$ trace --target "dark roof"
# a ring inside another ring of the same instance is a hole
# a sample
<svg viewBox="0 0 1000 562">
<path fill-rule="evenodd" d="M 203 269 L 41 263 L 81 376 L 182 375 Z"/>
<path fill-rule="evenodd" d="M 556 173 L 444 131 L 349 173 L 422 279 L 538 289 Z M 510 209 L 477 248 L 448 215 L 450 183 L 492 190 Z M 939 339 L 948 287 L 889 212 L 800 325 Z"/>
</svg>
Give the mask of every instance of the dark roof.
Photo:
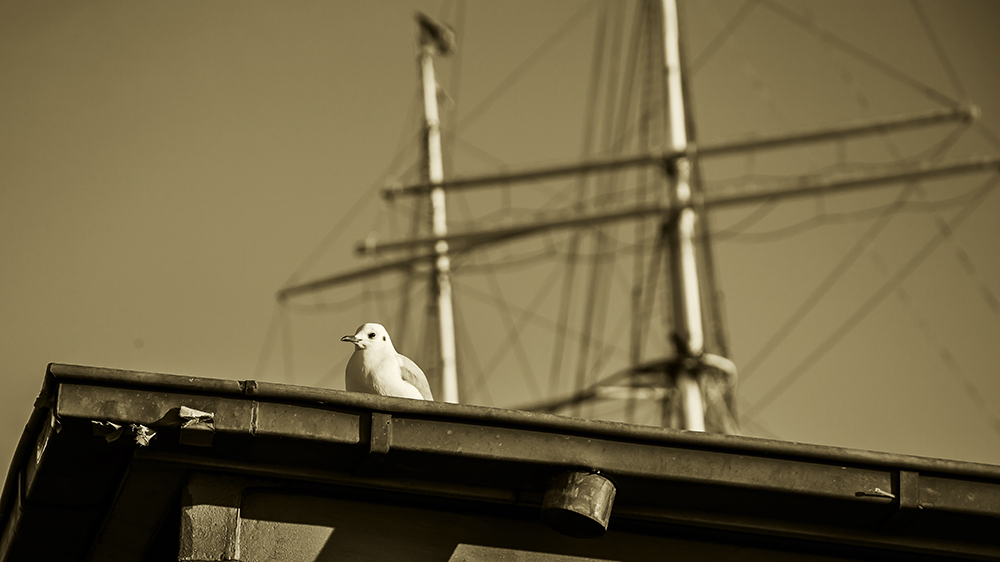
<svg viewBox="0 0 1000 562">
<path fill-rule="evenodd" d="M 0 503 L 0 561 L 42 545 L 64 559 L 79 558 L 120 535 L 145 546 L 161 522 L 162 511 L 154 509 L 179 487 L 176 472 L 156 471 L 163 465 L 232 472 L 405 495 L 517 506 L 539 506 L 548 479 L 566 468 L 602 472 L 617 488 L 611 524 L 657 532 L 680 526 L 710 533 L 732 533 L 934 557 L 1000 558 L 1000 466 L 970 463 L 726 435 L 691 432 L 493 408 L 411 400 L 263 382 L 224 380 L 52 364 L 10 467 Z M 129 474 L 149 477 L 148 498 L 130 505 L 121 489 Z M 147 445 L 141 445 L 143 428 L 157 433 Z M 52 529 L 60 529 L 60 547 L 51 541 Z"/>
</svg>

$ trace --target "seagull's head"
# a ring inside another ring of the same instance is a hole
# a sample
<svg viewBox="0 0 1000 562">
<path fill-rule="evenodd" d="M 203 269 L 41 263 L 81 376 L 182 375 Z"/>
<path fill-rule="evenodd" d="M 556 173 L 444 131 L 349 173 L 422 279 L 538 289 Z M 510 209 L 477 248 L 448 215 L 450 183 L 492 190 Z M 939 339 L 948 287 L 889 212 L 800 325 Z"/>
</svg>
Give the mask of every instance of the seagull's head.
<svg viewBox="0 0 1000 562">
<path fill-rule="evenodd" d="M 394 348 L 386 329 L 381 324 L 373 323 L 366 323 L 359 327 L 354 335 L 346 335 L 341 338 L 341 341 L 349 342 L 354 344 L 358 350 L 375 349 L 380 349 L 384 348 L 393 350 Z"/>
</svg>

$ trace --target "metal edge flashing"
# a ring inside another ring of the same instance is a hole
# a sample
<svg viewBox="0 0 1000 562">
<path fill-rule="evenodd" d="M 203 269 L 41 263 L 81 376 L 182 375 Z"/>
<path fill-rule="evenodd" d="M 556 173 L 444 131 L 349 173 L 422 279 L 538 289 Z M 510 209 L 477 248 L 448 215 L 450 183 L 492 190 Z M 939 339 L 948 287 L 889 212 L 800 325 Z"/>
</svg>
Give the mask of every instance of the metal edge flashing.
<svg viewBox="0 0 1000 562">
<path fill-rule="evenodd" d="M 704 433 L 600 420 L 590 420 L 550 414 L 481 406 L 421 401 L 286 384 L 174 375 L 52 363 L 47 374 L 55 384 L 72 381 L 84 384 L 252 398 L 261 401 L 303 404 L 362 412 L 386 412 L 396 416 L 428 418 L 459 418 L 489 425 L 551 431 L 582 436 L 596 436 L 632 442 L 667 444 L 677 447 L 719 450 L 732 453 L 800 460 L 813 460 L 859 466 L 884 467 L 918 472 L 922 474 L 940 474 L 977 479 L 1000 479 L 1000 466 L 986 464 L 784 441 L 745 436 Z"/>
</svg>

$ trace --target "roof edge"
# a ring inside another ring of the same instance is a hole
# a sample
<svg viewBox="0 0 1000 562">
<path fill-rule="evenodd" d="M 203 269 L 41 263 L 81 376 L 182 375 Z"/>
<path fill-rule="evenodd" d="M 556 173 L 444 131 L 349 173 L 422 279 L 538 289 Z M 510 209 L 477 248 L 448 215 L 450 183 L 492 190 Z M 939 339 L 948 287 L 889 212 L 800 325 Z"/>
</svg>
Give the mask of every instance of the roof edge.
<svg viewBox="0 0 1000 562">
<path fill-rule="evenodd" d="M 945 474 L 971 478 L 1000 479 L 1000 466 L 981 463 L 943 459 L 744 436 L 697 432 L 600 420 L 593 420 L 550 414 L 483 406 L 414 400 L 287 384 L 178 375 L 56 363 L 48 365 L 46 380 L 54 382 L 80 382 L 97 386 L 122 386 L 139 389 L 155 389 L 249 398 L 256 400 L 299 403 L 359 410 L 402 413 L 433 418 L 459 418 L 508 427 L 532 426 L 541 429 L 581 435 L 607 437 L 636 442 L 668 444 L 683 447 L 709 449 L 786 458 L 817 460 L 855 465 L 889 467 L 923 473 Z"/>
</svg>

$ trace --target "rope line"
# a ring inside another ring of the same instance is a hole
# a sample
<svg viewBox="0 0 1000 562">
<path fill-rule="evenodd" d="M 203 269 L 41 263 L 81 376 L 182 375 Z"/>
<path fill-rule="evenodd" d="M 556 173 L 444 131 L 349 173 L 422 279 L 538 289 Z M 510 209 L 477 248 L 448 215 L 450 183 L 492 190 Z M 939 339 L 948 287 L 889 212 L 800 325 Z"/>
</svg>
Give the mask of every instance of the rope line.
<svg viewBox="0 0 1000 562">
<path fill-rule="evenodd" d="M 531 300 L 529 305 L 523 310 L 518 318 L 507 326 L 507 331 L 504 342 L 500 344 L 487 361 L 483 370 L 485 377 L 490 377 L 506 355 L 505 347 L 514 343 L 520 344 L 519 335 L 529 316 L 529 311 L 537 310 L 540 301 L 546 297 L 555 285 L 552 281 L 555 276 L 560 271 L 554 267 L 549 275 L 541 284 L 538 290 Z"/>
<path fill-rule="evenodd" d="M 607 54 L 609 65 L 606 82 L 602 148 L 613 153 L 620 152 L 622 143 L 616 142 L 616 128 L 622 128 L 631 102 L 631 86 L 635 73 L 639 34 L 634 32 L 642 25 L 641 12 L 636 10 L 637 19 L 633 30 L 629 63 L 623 75 L 619 75 L 619 70 L 624 27 L 621 23 L 624 17 L 623 4 L 618 4 L 619 9 L 615 10 L 612 17 L 607 18 L 607 23 L 614 31 Z M 591 264 L 587 298 L 585 298 L 583 318 L 584 328 L 578 348 L 576 371 L 576 389 L 582 389 L 586 387 L 591 346 L 584 343 L 591 340 L 595 326 L 603 327 L 608 299 L 607 282 L 607 267 L 601 267 L 601 263 L 595 260 Z M 618 175 L 600 177 L 598 181 L 597 197 L 613 194 Z M 606 228 L 595 229 L 597 252 L 607 251 L 608 240 L 603 234 Z M 615 106 L 620 102 L 619 111 L 616 116 Z"/>
<path fill-rule="evenodd" d="M 593 152 L 596 132 L 596 113 L 600 80 L 603 74 L 604 52 L 606 42 L 608 22 L 606 4 L 602 4 L 602 10 L 596 22 L 594 48 L 592 54 L 590 74 L 590 85 L 585 105 L 587 117 L 582 139 L 581 157 L 585 158 Z M 574 231 L 571 237 L 568 257 L 563 273 L 563 289 L 560 296 L 557 325 L 567 325 L 570 311 L 570 300 L 575 274 L 582 231 Z M 562 372 L 562 364 L 568 336 L 566 330 L 558 330 L 556 336 L 550 361 L 549 376 L 549 386 L 550 394 L 554 394 L 558 390 Z M 589 176 L 585 175 L 576 179 L 576 190 L 575 205 L 577 209 L 583 208 Z"/>
<path fill-rule="evenodd" d="M 541 395 L 533 368 L 517 332 L 517 326 L 507 300 L 503 296 L 502 289 L 494 272 L 490 272 L 487 278 L 489 284 L 496 297 L 494 302 L 502 305 L 496 307 L 501 314 L 501 318 L 512 341 L 512 348 L 516 359 L 521 367 L 520 371 L 524 377 L 528 389 L 535 395 Z"/>
<path fill-rule="evenodd" d="M 480 393 L 485 394 L 485 405 L 496 405 L 488 384 L 488 379 L 483 369 L 474 345 L 467 343 L 472 341 L 472 336 L 464 317 L 463 308 L 457 305 L 454 309 L 458 329 L 464 336 L 462 343 L 463 352 L 458 357 L 463 367 L 471 362 L 475 366 L 474 370 L 479 382 L 479 387 L 472 389 L 464 389 L 460 387 L 466 402 L 471 402 L 476 395 Z M 458 295 L 457 287 L 453 286 L 453 295 Z M 459 369 L 460 374 L 469 370 L 467 369 Z M 469 377 L 465 376 L 464 379 L 469 382 Z M 456 304 L 462 301 L 456 298 Z M 470 362 L 467 358 L 471 358 Z"/>
<path fill-rule="evenodd" d="M 923 201 L 907 201 L 899 200 L 880 206 L 861 210 L 836 213 L 825 212 L 784 227 L 766 231 L 748 232 L 731 229 L 718 230 L 714 232 L 715 238 L 723 241 L 745 243 L 768 243 L 787 238 L 820 227 L 835 224 L 845 224 L 864 221 L 890 214 L 909 213 L 931 213 L 960 205 L 977 195 L 983 188 L 981 187 L 951 198 L 929 202 Z M 956 252 L 968 256 L 963 249 L 956 247 Z M 970 262 L 968 270 L 972 273 L 976 269 Z"/>
<path fill-rule="evenodd" d="M 525 59 L 499 84 L 472 109 L 456 121 L 455 130 L 469 125 L 482 116 L 486 109 L 494 103 L 501 97 L 535 64 L 552 48 L 560 42 L 593 8 L 597 4 L 596 0 L 591 0 L 585 4 L 562 25 L 557 31 L 538 47 Z"/>
<path fill-rule="evenodd" d="M 930 99 L 943 105 L 951 107 L 959 104 L 958 101 L 913 78 L 865 51 L 825 29 L 815 22 L 785 7 L 773 0 L 761 0 L 763 4 L 774 12 L 840 49 L 902 83 L 910 86 Z"/>
<path fill-rule="evenodd" d="M 909 293 L 901 286 L 897 286 L 893 292 L 897 300 L 913 315 L 922 335 L 930 347 L 936 349 L 938 357 L 952 375 L 960 384 L 964 391 L 977 407 L 990 421 L 995 431 L 1000 435 L 1000 417 L 992 411 L 978 387 L 968 376 L 961 367 L 952 351 L 941 339 L 937 331 L 933 329 L 931 322 L 918 309 Z M 872 257 L 879 269 L 884 272 L 888 269 L 886 262 L 878 252 L 872 251 Z M 938 232 L 947 233 L 946 229 Z M 951 238 L 949 233 L 946 238 Z"/>
<path fill-rule="evenodd" d="M 937 35 L 934 31 L 920 4 L 917 0 L 911 0 L 911 4 L 915 13 L 921 24 L 941 64 L 948 76 L 959 97 L 964 100 L 968 100 L 968 95 L 953 65 L 947 56 Z"/>
<path fill-rule="evenodd" d="M 689 70 L 693 77 L 701 67 L 710 60 L 722 46 L 735 32 L 757 5 L 760 0 L 747 0 L 740 8 L 730 19 L 725 25 L 694 60 L 691 64 Z"/>
<path fill-rule="evenodd" d="M 757 352 L 741 369 L 741 381 L 745 382 L 756 370 L 766 358 L 772 354 L 791 332 L 822 299 L 869 246 L 888 224 L 894 214 L 890 208 L 880 215 L 876 222 L 861 236 L 842 259 L 771 338 Z M 914 193 L 921 190 L 920 183 L 911 183 L 902 191 L 896 201 L 908 201 Z M 944 153 L 951 145 L 941 145 L 939 155 Z M 891 149 L 896 147 L 890 139 L 885 138 Z"/>
<path fill-rule="evenodd" d="M 980 196 L 972 201 L 960 211 L 902 267 L 849 317 L 799 364 L 774 384 L 771 389 L 747 409 L 746 416 L 752 416 L 772 403 L 798 381 L 817 362 L 864 319 L 914 271 L 976 210 L 993 189 L 980 191 Z M 991 187 L 997 185 L 998 177 L 992 177 L 989 183 Z"/>
</svg>

